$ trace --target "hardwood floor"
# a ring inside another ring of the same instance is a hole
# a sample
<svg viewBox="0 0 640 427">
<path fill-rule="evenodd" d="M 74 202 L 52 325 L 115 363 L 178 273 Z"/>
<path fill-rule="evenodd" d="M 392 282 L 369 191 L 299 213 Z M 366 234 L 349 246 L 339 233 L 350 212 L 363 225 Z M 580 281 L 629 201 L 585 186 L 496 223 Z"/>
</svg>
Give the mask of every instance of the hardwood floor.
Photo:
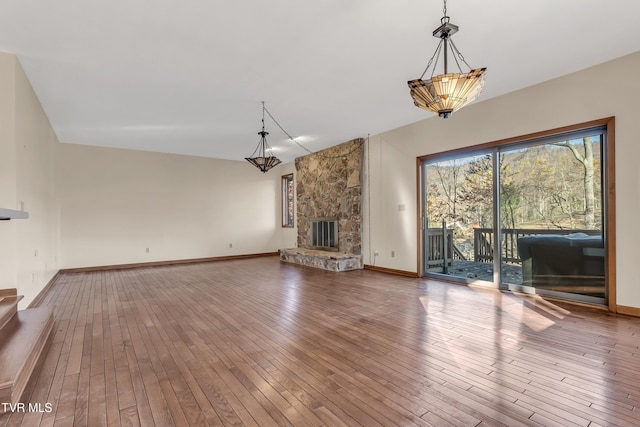
<svg viewBox="0 0 640 427">
<path fill-rule="evenodd" d="M 523 296 L 366 271 L 335 273 L 279 263 L 277 257 L 101 272 L 61 274 L 40 304 L 55 308 L 54 336 L 38 373 L 24 393 L 25 410 L 0 414 L 0 426 L 137 426 L 224 426 L 228 425 L 265 426 L 450 426 L 640 426 L 640 319 L 609 314 L 599 310 L 558 304 Z"/>
</svg>

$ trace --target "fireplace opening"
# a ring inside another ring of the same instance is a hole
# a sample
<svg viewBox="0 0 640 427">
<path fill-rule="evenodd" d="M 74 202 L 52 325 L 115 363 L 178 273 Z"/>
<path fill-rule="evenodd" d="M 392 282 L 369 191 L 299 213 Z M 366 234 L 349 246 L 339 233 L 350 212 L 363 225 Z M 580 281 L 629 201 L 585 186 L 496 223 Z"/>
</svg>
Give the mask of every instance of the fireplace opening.
<svg viewBox="0 0 640 427">
<path fill-rule="evenodd" d="M 337 219 L 327 218 L 317 218 L 311 220 L 311 245 L 313 249 L 336 251 L 339 251 L 338 238 L 338 223 Z"/>
</svg>

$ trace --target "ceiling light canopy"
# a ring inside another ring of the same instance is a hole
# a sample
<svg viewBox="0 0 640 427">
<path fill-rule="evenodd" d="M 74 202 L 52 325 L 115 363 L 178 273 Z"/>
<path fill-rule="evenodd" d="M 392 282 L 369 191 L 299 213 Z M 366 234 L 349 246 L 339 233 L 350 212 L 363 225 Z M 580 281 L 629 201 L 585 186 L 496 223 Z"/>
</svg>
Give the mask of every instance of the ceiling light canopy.
<svg viewBox="0 0 640 427">
<path fill-rule="evenodd" d="M 434 54 L 429 61 L 424 71 L 419 79 L 408 81 L 410 92 L 416 106 L 433 112 L 444 118 L 448 118 L 454 112 L 475 100 L 480 94 L 484 85 L 484 76 L 487 68 L 471 69 L 451 39 L 452 35 L 458 31 L 458 26 L 450 23 L 447 15 L 446 0 L 444 0 L 444 15 L 441 19 L 441 25 L 433 31 L 433 36 L 439 38 L 440 42 Z M 448 52 L 450 48 L 454 54 L 453 57 L 460 73 L 450 73 L 448 69 Z M 444 73 L 433 76 L 441 53 L 443 53 L 443 63 Z M 462 72 L 458 58 L 471 70 L 466 73 Z M 432 64 L 433 63 L 431 77 L 427 80 L 422 80 Z"/>
<path fill-rule="evenodd" d="M 282 162 L 281 160 L 274 156 L 267 142 L 266 137 L 269 133 L 265 131 L 265 124 L 264 120 L 265 114 L 265 109 L 264 102 L 262 102 L 262 130 L 258 134 L 261 138 L 256 148 L 250 157 L 244 158 L 253 165 L 257 167 L 261 172 L 265 173 Z"/>
</svg>

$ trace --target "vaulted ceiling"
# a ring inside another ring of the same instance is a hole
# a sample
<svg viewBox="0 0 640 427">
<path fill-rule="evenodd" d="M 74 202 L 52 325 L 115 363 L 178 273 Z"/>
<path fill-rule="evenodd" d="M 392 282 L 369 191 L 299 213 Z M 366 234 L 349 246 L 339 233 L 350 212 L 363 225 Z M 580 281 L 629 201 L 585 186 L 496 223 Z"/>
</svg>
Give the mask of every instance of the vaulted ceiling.
<svg viewBox="0 0 640 427">
<path fill-rule="evenodd" d="M 262 100 L 283 128 L 311 151 L 434 116 L 412 105 L 406 82 L 419 77 L 439 42 L 430 34 L 439 24 L 444 10 L 442 0 L 331 0 L 317 1 L 281 0 L 263 1 L 199 0 L 89 0 L 18 0 L 0 2 L 0 51 L 16 54 L 61 142 L 117 147 L 239 160 L 251 154 L 259 140 Z M 450 21 L 461 28 L 453 39 L 471 67 L 488 67 L 485 89 L 478 102 L 640 50 L 639 0 L 547 0 L 525 1 L 501 0 L 449 0 L 447 4 Z M 268 142 L 285 162 L 307 153 L 293 142 L 267 117 Z"/>
</svg>

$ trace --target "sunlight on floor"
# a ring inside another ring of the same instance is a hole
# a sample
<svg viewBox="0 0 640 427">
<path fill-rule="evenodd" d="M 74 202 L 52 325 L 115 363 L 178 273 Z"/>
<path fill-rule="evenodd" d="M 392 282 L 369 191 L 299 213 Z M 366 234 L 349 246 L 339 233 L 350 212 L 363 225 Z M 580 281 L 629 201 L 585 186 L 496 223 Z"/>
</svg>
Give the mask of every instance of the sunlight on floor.
<svg viewBox="0 0 640 427">
<path fill-rule="evenodd" d="M 538 296 L 533 297 L 522 294 L 504 294 L 496 290 L 490 289 L 480 289 L 473 287 L 468 287 L 468 289 L 472 289 L 477 297 L 484 302 L 488 302 L 500 309 L 501 313 L 510 315 L 514 319 L 519 321 L 532 330 L 539 332 L 555 325 L 555 321 L 551 318 L 561 319 L 565 318 L 570 312 L 550 302 L 546 301 Z M 429 312 L 429 299 L 426 295 L 419 298 L 422 305 L 426 312 Z M 538 312 L 536 309 L 544 311 L 548 316 Z M 527 306 L 532 305 L 535 309 Z"/>
</svg>

